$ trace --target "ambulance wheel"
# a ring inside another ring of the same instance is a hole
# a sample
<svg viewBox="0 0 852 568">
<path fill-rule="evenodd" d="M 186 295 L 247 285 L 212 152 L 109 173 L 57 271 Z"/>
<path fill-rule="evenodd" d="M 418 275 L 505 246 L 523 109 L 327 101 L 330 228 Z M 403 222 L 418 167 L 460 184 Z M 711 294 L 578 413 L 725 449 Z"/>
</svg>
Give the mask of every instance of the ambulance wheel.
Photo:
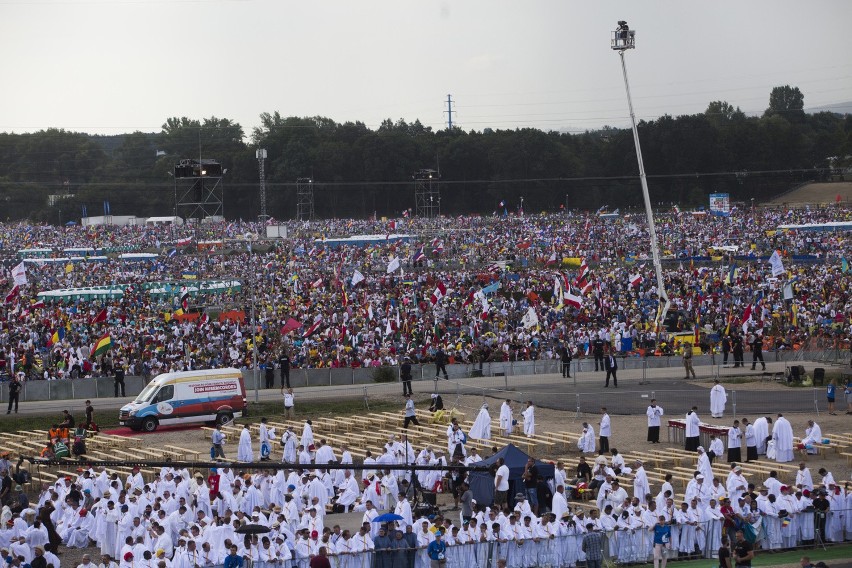
<svg viewBox="0 0 852 568">
<path fill-rule="evenodd" d="M 142 425 L 142 430 L 146 432 L 154 432 L 157 428 L 158 424 L 156 419 L 152 417 L 148 417 L 143 420 Z"/>
<path fill-rule="evenodd" d="M 218 414 L 216 419 L 216 423 L 223 426 L 228 424 L 233 421 L 233 416 L 227 412 Z"/>
</svg>

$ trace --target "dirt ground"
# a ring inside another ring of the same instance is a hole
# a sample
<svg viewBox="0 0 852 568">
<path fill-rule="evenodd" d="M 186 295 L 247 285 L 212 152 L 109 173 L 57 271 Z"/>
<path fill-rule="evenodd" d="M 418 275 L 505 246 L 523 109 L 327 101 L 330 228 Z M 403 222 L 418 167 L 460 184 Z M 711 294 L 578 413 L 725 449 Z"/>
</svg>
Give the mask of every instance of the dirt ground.
<svg viewBox="0 0 852 568">
<path fill-rule="evenodd" d="M 837 195 L 840 195 L 842 202 L 848 203 L 852 198 L 852 182 L 836 182 L 832 183 L 812 183 L 802 187 L 792 192 L 773 199 L 771 203 L 775 204 L 786 203 L 794 204 L 797 203 L 810 203 L 814 204 L 827 203 L 835 203 Z"/>
<path fill-rule="evenodd" d="M 649 449 L 651 445 L 646 442 L 647 423 L 644 415 L 637 416 L 611 415 L 613 434 L 610 439 L 610 446 L 625 451 Z M 564 431 L 580 433 L 582 421 L 592 422 L 597 430 L 598 415 L 582 415 L 578 417 L 575 413 L 539 408 L 536 411 L 536 429 L 540 432 Z M 210 448 L 209 438 L 199 428 L 174 431 L 162 431 L 151 434 L 136 434 L 145 436 L 148 446 L 177 445 L 202 452 L 202 460 Z M 843 457 L 834 453 L 828 453 L 824 456 L 808 456 L 806 460 L 816 483 L 820 478 L 816 471 L 823 466 L 833 473 L 836 479 L 842 482 L 850 479 L 850 468 Z M 846 408 L 839 408 L 840 412 L 837 416 L 822 415 L 817 418 L 824 435 L 830 439 L 833 432 L 852 432 L 852 422 L 849 415 L 842 414 Z M 328 515 L 326 526 L 338 525 L 353 530 L 360 526 L 362 513 Z M 464 396 L 459 399 L 456 408 L 465 414 L 466 419 L 473 420 L 484 399 L 480 396 Z M 534 457 L 546 460 L 563 459 L 568 470 L 573 470 L 580 454 L 572 444 L 567 450 L 551 455 L 540 455 Z M 790 421 L 796 436 L 803 436 L 808 420 L 812 418 L 812 414 L 784 414 Z M 76 566 L 85 551 L 96 556 L 97 549 L 75 550 L 71 549 L 62 556 L 63 566 Z M 492 417 L 496 419 L 502 399 L 488 399 Z M 445 494 L 438 497 L 439 506 L 445 510 L 453 505 L 451 496 Z M 757 390 L 773 387 L 764 383 L 737 384 L 737 389 L 752 388 Z M 701 418 L 714 424 L 730 424 L 733 418 L 711 419 L 707 416 Z M 226 448 L 226 455 L 233 457 L 236 451 L 236 444 L 230 443 Z M 666 442 L 665 428 L 662 428 L 660 447 L 675 446 Z M 274 448 L 273 459 L 280 460 L 280 448 Z M 712 384 L 700 381 L 696 383 L 709 388 Z M 322 431 L 314 431 L 317 438 L 322 436 Z M 767 409 L 767 414 L 773 416 L 777 413 Z M 259 417 L 253 417 L 250 422 L 259 422 Z M 652 492 L 656 493 L 659 488 L 652 485 Z M 451 511 L 449 515 L 458 515 L 457 511 Z M 759 484 L 763 479 L 751 480 Z M 384 434 L 377 433 L 378 437 L 384 438 Z"/>
</svg>

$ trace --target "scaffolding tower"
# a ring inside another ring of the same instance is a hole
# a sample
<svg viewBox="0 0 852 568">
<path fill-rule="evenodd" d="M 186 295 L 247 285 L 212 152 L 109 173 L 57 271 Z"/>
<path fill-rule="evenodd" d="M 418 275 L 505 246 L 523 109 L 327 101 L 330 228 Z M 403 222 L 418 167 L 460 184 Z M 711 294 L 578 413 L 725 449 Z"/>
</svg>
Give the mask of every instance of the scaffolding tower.
<svg viewBox="0 0 852 568">
<path fill-rule="evenodd" d="M 175 202 L 175 216 L 181 216 L 187 219 L 195 218 L 202 219 L 210 217 L 221 217 L 225 214 L 223 210 L 224 192 L 222 180 L 228 169 L 223 169 L 220 163 L 214 159 L 183 159 L 175 165 L 173 173 Z"/>
<path fill-rule="evenodd" d="M 314 207 L 314 190 L 312 178 L 299 178 L 296 180 L 297 192 L 297 204 L 296 219 L 300 221 L 308 221 L 313 220 L 315 214 Z"/>
<path fill-rule="evenodd" d="M 415 172 L 413 175 L 415 194 L 415 209 L 417 217 L 434 218 L 440 215 L 440 194 L 439 187 L 440 175 L 436 170 L 428 169 L 422 169 Z"/>
</svg>

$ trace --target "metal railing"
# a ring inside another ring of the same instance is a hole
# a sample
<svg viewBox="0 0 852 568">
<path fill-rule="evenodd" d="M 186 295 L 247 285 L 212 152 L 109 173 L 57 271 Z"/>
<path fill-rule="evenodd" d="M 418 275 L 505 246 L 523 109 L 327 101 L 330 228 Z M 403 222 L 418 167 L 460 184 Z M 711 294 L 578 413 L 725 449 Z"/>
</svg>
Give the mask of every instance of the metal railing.
<svg viewBox="0 0 852 568">
<path fill-rule="evenodd" d="M 623 514 L 603 521 L 611 530 L 601 530 L 602 549 L 592 552 L 588 540 L 585 553 L 583 541 L 588 532 L 575 521 L 527 528 L 520 525 L 504 527 L 498 537 L 490 527 L 484 535 L 477 533 L 474 540 L 457 544 L 449 534 L 444 555 L 446 568 L 532 568 L 536 567 L 571 568 L 585 564 L 588 554 L 601 557 L 609 564 L 637 564 L 654 563 L 654 528 L 634 514 Z M 850 511 L 838 510 L 823 515 L 810 511 L 780 515 L 756 513 L 737 523 L 737 527 L 744 529 L 744 537 L 753 543 L 757 554 L 784 549 L 823 547 L 852 540 L 852 533 L 845 530 L 844 516 Z M 315 542 L 295 546 L 288 560 L 269 560 L 269 556 L 253 546 L 246 557 L 249 566 L 268 568 L 308 568 L 311 556 L 316 554 L 320 546 L 326 547 L 331 565 L 340 568 L 426 568 L 431 564 L 424 538 L 420 537 L 418 546 L 414 549 L 404 540 L 391 537 L 390 541 L 360 552 L 347 552 L 353 547 L 344 541 Z M 735 545 L 735 527 L 725 528 L 723 519 L 693 520 L 697 517 L 720 514 L 692 510 L 685 513 L 675 512 L 669 542 L 661 548 L 669 559 L 717 558 L 723 535 L 731 539 L 731 550 Z"/>
</svg>

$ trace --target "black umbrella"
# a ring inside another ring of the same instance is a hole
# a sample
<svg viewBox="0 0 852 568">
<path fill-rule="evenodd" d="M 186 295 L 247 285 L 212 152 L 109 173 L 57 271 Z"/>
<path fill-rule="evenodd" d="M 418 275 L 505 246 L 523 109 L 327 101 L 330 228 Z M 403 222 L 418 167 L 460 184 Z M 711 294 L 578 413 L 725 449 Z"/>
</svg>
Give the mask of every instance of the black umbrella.
<svg viewBox="0 0 852 568">
<path fill-rule="evenodd" d="M 245 524 L 234 531 L 239 534 L 265 534 L 270 532 L 271 528 L 267 526 L 259 524 Z"/>
</svg>

